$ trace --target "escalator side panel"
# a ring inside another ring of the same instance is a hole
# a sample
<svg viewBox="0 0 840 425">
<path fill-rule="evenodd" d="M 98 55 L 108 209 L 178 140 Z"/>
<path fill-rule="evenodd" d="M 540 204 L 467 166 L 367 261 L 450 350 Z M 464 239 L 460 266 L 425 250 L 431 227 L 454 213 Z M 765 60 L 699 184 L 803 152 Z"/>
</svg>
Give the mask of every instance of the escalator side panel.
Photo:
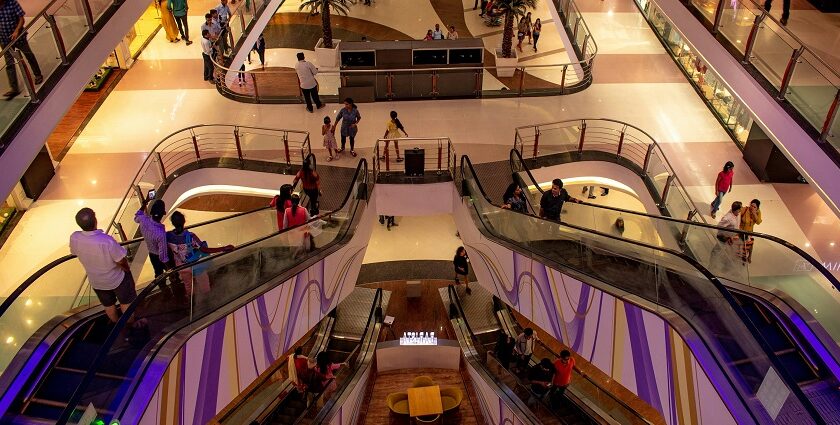
<svg viewBox="0 0 840 425">
<path fill-rule="evenodd" d="M 479 231 L 466 205 L 458 201 L 454 210 L 455 223 L 470 257 L 473 270 L 482 286 L 598 368 L 611 376 L 659 411 L 668 423 L 678 423 L 680 417 L 694 417 L 697 422 L 716 425 L 752 422 L 749 412 L 741 402 L 735 389 L 726 384 L 725 376 L 706 347 L 684 320 L 668 311 L 657 314 L 645 307 L 648 303 L 637 298 L 621 299 L 568 275 L 552 269 L 534 260 L 486 238 Z M 677 409 L 675 400 L 689 401 L 680 403 L 681 409 Z"/>
<path fill-rule="evenodd" d="M 132 398 L 118 418 L 121 423 L 155 424 L 164 423 L 206 423 L 210 420 L 276 360 L 277 353 L 284 353 L 353 291 L 365 250 L 375 219 L 375 209 L 368 206 L 364 211 L 349 243 L 302 271 L 292 278 L 189 337 L 187 341 L 168 341 L 161 351 L 170 355 L 156 356 Z M 168 346 L 176 349 L 167 351 Z"/>
<path fill-rule="evenodd" d="M 517 416 L 512 408 L 508 406 L 502 398 L 498 394 L 479 373 L 469 362 L 466 362 L 466 367 L 468 372 L 478 399 L 481 411 L 483 416 L 488 423 L 499 424 L 514 424 L 516 425 L 530 423 Z"/>
</svg>

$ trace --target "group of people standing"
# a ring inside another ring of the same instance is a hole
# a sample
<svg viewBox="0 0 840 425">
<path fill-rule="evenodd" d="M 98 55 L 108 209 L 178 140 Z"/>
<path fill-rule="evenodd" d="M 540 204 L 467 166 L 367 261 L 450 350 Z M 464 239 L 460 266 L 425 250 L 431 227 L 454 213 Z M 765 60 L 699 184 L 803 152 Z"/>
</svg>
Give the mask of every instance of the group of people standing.
<svg viewBox="0 0 840 425">
<path fill-rule="evenodd" d="M 287 369 L 290 381 L 294 384 L 297 391 L 302 394 L 318 394 L 326 391 L 325 399 L 329 399 L 331 392 L 335 390 L 336 386 L 335 379 L 335 374 L 342 366 L 346 366 L 346 363 L 337 363 L 331 362 L 327 352 L 321 352 L 317 354 L 314 361 L 303 354 L 302 347 L 297 347 L 289 358 L 287 365 Z"/>
<path fill-rule="evenodd" d="M 762 223 L 762 214 L 760 208 L 761 202 L 757 199 L 752 199 L 746 208 L 741 201 L 735 201 L 719 222 L 716 236 L 720 243 L 713 251 L 713 257 L 722 252 L 729 252 L 735 257 L 740 259 L 744 264 L 751 263 L 754 240 L 749 234 L 727 231 L 737 229 L 747 232 L 754 232 L 754 226 Z M 734 176 L 734 162 L 728 161 L 724 165 L 722 170 L 717 175 L 715 185 L 715 198 L 711 204 L 711 216 L 716 219 L 716 214 L 719 210 L 725 195 L 732 192 Z"/>
<path fill-rule="evenodd" d="M 532 21 L 532 15 L 530 11 L 525 16 L 521 18 L 517 26 L 517 41 L 518 39 L 517 49 L 521 52 L 523 51 L 522 44 L 527 35 L 528 40 L 528 44 L 532 44 L 534 52 L 537 52 L 537 45 L 541 32 L 541 19 L 537 17 L 536 21 Z"/>
<path fill-rule="evenodd" d="M 459 35 L 456 30 L 455 26 L 450 24 L 448 27 L 448 31 L 445 35 L 440 28 L 440 24 L 435 24 L 434 30 L 429 29 L 423 39 L 424 41 L 441 40 L 447 39 L 448 40 L 454 40 L 459 39 Z"/>
</svg>

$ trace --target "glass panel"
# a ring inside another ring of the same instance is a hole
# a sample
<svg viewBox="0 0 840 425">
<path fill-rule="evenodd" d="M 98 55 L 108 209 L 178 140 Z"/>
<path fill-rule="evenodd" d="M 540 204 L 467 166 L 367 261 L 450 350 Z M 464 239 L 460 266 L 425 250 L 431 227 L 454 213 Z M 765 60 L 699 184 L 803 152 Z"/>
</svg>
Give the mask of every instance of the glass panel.
<svg viewBox="0 0 840 425">
<path fill-rule="evenodd" d="M 660 196 L 663 192 L 668 178 L 670 174 L 665 162 L 659 150 L 654 148 L 651 152 L 648 163 L 647 176 L 651 181 L 656 189 L 656 191 Z"/>
<path fill-rule="evenodd" d="M 722 35 L 724 35 L 739 52 L 744 53 L 747 41 L 756 16 L 759 12 L 753 9 L 754 5 L 737 2 L 724 1 L 724 8 L 721 19 L 719 30 Z"/>
<path fill-rule="evenodd" d="M 84 35 L 88 33 L 89 28 L 84 13 L 79 2 L 68 0 L 57 4 L 47 12 L 53 15 L 60 33 L 67 52 L 70 52 L 81 40 Z"/>
<path fill-rule="evenodd" d="M 85 1 L 89 4 L 91 9 L 94 22 L 98 22 L 100 18 L 104 13 L 112 4 L 114 0 L 74 0 L 80 2 Z"/>
<path fill-rule="evenodd" d="M 691 4 L 698 10 L 699 10 L 709 23 L 713 23 L 717 6 L 719 1 L 726 1 L 724 0 L 691 0 Z"/>
<path fill-rule="evenodd" d="M 126 38 L 129 42 L 129 52 L 132 57 L 136 57 L 141 50 L 156 32 L 161 24 L 161 17 L 159 7 L 157 1 L 152 1 L 135 24 L 126 36 Z"/>
<path fill-rule="evenodd" d="M 833 118 L 833 125 L 829 130 L 829 134 L 826 140 L 836 148 L 834 149 L 840 150 L 840 108 L 833 113 L 837 116 Z"/>
<path fill-rule="evenodd" d="M 800 58 L 793 72 L 786 96 L 786 100 L 792 104 L 817 130 L 821 131 L 828 113 L 834 100 L 837 89 L 840 84 L 835 75 L 832 80 L 819 64 L 817 59 L 810 53 L 806 51 Z"/>
<path fill-rule="evenodd" d="M 11 99 L 0 103 L 0 126 L 1 134 L 5 132 L 16 118 L 29 103 L 29 97 L 21 95 Z M 11 90 L 8 74 L 9 70 L 8 68 L 11 67 L 17 77 L 19 74 L 16 62 L 9 56 L 4 55 L 0 57 L 0 67 L 4 68 L 4 72 L 0 72 L 0 93 L 5 93 Z M 22 82 L 18 76 L 18 90 L 24 90 Z M 7 59 L 11 60 L 13 62 L 7 62 Z"/>
<path fill-rule="evenodd" d="M 22 46 L 17 46 L 21 50 L 32 74 L 33 78 L 40 74 L 46 79 L 53 73 L 60 63 L 60 56 L 52 30 L 44 17 L 39 16 L 36 23 L 28 31 L 27 36 L 29 47 L 34 54 L 35 59 L 34 63 L 25 53 L 26 49 Z M 21 76 L 20 82 L 22 91 L 24 89 L 24 83 Z"/>
<path fill-rule="evenodd" d="M 782 80 L 786 69 L 792 54 L 799 46 L 794 47 L 786 42 L 784 37 L 780 36 L 782 30 L 776 28 L 776 23 L 769 21 L 762 24 L 757 34 L 750 61 L 773 86 L 776 90 L 780 89 Z M 746 44 L 746 38 L 742 41 Z"/>
</svg>

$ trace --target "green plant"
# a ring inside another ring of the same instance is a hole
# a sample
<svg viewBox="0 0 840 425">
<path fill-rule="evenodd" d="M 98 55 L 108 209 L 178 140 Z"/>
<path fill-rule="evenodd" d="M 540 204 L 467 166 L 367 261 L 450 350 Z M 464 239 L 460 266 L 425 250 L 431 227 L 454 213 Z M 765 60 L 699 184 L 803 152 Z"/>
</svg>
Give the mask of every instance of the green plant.
<svg viewBox="0 0 840 425">
<path fill-rule="evenodd" d="M 323 48 L 333 48 L 332 32 L 330 18 L 330 10 L 342 15 L 347 15 L 349 10 L 347 0 L 304 0 L 299 7 L 299 11 L 307 10 L 313 13 L 320 12 L 322 21 L 323 43 Z"/>
<path fill-rule="evenodd" d="M 536 0 L 499 0 L 494 3 L 494 7 L 498 8 L 503 11 L 505 19 L 502 43 L 502 57 L 507 58 L 512 57 L 512 51 L 514 31 L 514 22 L 526 15 L 528 8 L 532 9 L 536 7 Z"/>
</svg>

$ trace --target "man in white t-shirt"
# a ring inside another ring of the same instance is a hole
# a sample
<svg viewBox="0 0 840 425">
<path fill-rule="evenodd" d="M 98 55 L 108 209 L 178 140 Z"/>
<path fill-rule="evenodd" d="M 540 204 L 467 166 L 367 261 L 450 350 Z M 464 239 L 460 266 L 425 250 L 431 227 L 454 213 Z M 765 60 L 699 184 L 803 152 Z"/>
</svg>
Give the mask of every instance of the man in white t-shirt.
<svg viewBox="0 0 840 425">
<path fill-rule="evenodd" d="M 318 83 L 314 76 L 318 74 L 318 69 L 310 62 L 306 61 L 303 52 L 298 52 L 297 57 L 298 61 L 295 65 L 295 69 L 300 83 L 300 87 L 309 112 L 314 112 L 313 107 L 313 101 L 318 110 L 325 106 L 321 102 L 318 95 Z"/>
<path fill-rule="evenodd" d="M 126 258 L 127 250 L 116 242 L 113 237 L 104 233 L 101 229 L 97 229 L 97 221 L 94 211 L 89 208 L 83 208 L 77 212 L 75 218 L 76 222 L 82 230 L 71 234 L 69 243 L 70 251 L 82 264 L 87 274 L 89 282 L 104 308 L 107 316 L 114 324 L 119 318 L 116 309 L 116 302 L 119 301 L 121 310 L 125 312 L 136 297 L 135 284 Z"/>
</svg>

